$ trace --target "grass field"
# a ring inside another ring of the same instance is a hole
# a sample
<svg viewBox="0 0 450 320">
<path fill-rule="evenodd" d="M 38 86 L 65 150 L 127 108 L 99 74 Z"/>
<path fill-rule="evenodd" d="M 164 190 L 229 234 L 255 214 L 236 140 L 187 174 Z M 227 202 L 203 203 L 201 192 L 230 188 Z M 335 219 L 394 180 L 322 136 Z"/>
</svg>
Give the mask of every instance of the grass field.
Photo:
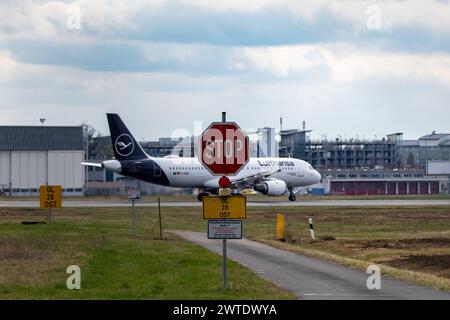
<svg viewBox="0 0 450 320">
<path fill-rule="evenodd" d="M 450 207 L 354 207 L 348 208 L 336 207 L 320 208 L 322 207 L 298 208 L 289 207 L 278 211 L 286 214 L 287 226 L 286 239 L 285 243 L 273 240 L 275 236 L 275 208 L 272 212 L 257 208 L 252 208 L 246 228 L 246 237 L 255 239 L 283 249 L 314 256 L 365 270 L 367 266 L 374 263 L 380 265 L 383 272 L 398 278 L 419 284 L 450 291 Z M 308 218 L 314 219 L 316 238 L 314 242 L 310 241 Z"/>
<path fill-rule="evenodd" d="M 140 221 L 140 228 L 136 239 L 130 238 L 128 227 L 129 218 L 126 212 L 100 209 L 78 210 L 55 210 L 55 223 L 48 225 L 21 225 L 20 221 L 45 221 L 45 215 L 42 211 L 34 209 L 24 210 L 1 210 L 0 211 L 0 299 L 294 299 L 293 295 L 259 278 L 247 269 L 234 262 L 229 262 L 229 289 L 225 290 L 221 288 L 221 257 L 165 232 L 163 241 L 154 239 L 156 234 L 148 229 L 153 223 L 151 219 L 146 219 L 145 225 Z M 80 266 L 82 275 L 81 290 L 70 291 L 66 287 L 66 280 L 69 275 L 65 273 L 67 266 L 74 264 Z"/>
<path fill-rule="evenodd" d="M 156 208 L 137 208 L 138 239 L 129 239 L 130 210 L 125 208 L 67 208 L 55 210 L 55 223 L 51 225 L 21 225 L 22 221 L 45 221 L 47 212 L 37 209 L 18 209 L 0 209 L 0 298 L 107 298 L 192 299 L 294 298 L 290 294 L 258 278 L 251 272 L 235 263 L 230 263 L 231 290 L 221 290 L 220 257 L 201 248 L 183 241 L 168 232 L 164 232 L 165 241 L 155 240 L 159 234 Z M 450 291 L 450 207 L 444 207 L 295 207 L 274 208 L 268 207 L 248 207 L 248 220 L 244 224 L 245 237 L 297 252 L 314 256 L 361 269 L 372 263 L 380 264 L 383 272 L 416 283 Z M 186 208 L 162 207 L 163 229 L 178 229 L 206 231 L 206 223 L 201 218 L 201 207 Z M 82 273 L 82 291 L 76 292 L 65 290 L 65 268 L 71 264 L 81 265 Z M 287 242 L 275 241 L 275 222 L 277 212 L 285 213 L 287 218 Z M 307 220 L 310 216 L 315 220 L 317 242 L 309 241 L 309 228 Z"/>
</svg>

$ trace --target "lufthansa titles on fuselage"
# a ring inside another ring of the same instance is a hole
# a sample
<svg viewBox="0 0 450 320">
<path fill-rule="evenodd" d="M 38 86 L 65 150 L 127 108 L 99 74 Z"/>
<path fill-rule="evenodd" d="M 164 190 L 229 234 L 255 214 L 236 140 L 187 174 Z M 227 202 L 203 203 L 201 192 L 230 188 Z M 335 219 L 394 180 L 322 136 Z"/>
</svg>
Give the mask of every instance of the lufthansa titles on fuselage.
<svg viewBox="0 0 450 320">
<path fill-rule="evenodd" d="M 295 162 L 293 161 L 285 160 L 281 161 L 267 160 L 258 160 L 259 165 L 263 167 L 276 166 L 280 167 L 295 166 Z"/>
</svg>

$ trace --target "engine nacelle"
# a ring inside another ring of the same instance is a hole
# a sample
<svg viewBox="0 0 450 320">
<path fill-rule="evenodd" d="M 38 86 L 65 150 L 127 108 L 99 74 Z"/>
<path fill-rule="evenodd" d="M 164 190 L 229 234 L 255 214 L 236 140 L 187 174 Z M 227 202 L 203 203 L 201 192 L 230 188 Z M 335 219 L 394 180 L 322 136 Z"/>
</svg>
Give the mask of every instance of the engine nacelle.
<svg viewBox="0 0 450 320">
<path fill-rule="evenodd" d="M 287 186 L 285 182 L 281 180 L 269 180 L 271 181 L 266 181 L 255 185 L 254 190 L 260 192 L 265 195 L 272 196 L 279 196 L 285 194 L 287 190 Z"/>
</svg>

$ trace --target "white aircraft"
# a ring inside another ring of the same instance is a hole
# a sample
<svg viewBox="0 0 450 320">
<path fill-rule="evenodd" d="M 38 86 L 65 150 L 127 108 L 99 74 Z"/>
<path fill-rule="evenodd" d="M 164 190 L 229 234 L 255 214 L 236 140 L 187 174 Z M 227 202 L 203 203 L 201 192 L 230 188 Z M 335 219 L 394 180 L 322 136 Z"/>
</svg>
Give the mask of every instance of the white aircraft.
<svg viewBox="0 0 450 320">
<path fill-rule="evenodd" d="M 117 114 L 107 114 L 115 158 L 114 160 L 107 160 L 101 163 L 82 162 L 83 165 L 100 167 L 117 173 L 159 185 L 182 188 L 200 188 L 198 198 L 200 202 L 203 196 L 208 195 L 208 192 L 217 193 L 219 186 L 219 176 L 212 175 L 200 162 L 197 158 L 187 158 L 175 156 L 169 156 L 158 158 L 148 156 L 133 137 L 123 122 Z M 242 170 L 236 176 L 229 176 L 231 183 L 231 188 L 235 191 L 242 189 L 250 188 L 269 196 L 278 196 L 289 193 L 289 201 L 296 201 L 294 189 L 300 187 L 306 187 L 320 182 L 322 176 L 311 165 L 302 160 L 290 158 L 251 158 Z"/>
</svg>

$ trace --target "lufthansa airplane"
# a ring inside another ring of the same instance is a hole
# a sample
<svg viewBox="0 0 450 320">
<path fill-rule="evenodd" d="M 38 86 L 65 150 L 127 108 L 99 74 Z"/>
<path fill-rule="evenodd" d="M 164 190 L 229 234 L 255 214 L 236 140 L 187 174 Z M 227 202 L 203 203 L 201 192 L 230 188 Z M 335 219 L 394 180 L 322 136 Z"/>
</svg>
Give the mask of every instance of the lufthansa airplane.
<svg viewBox="0 0 450 320">
<path fill-rule="evenodd" d="M 97 163 L 83 162 L 82 165 L 99 167 L 127 176 L 159 185 L 182 188 L 200 188 L 198 200 L 209 193 L 217 193 L 219 186 L 218 182 L 220 177 L 212 175 L 200 162 L 197 158 L 187 158 L 170 155 L 162 158 L 157 158 L 148 156 L 134 138 L 121 119 L 117 114 L 107 114 L 108 121 L 115 159 Z M 302 160 L 290 158 L 251 158 L 244 168 L 234 176 L 229 176 L 231 183 L 231 188 L 235 191 L 246 188 L 250 188 L 269 196 L 278 196 L 289 193 L 289 201 L 295 201 L 296 197 L 293 190 L 298 187 L 305 187 L 318 183 L 321 179 L 321 175 L 309 164 Z"/>
</svg>

